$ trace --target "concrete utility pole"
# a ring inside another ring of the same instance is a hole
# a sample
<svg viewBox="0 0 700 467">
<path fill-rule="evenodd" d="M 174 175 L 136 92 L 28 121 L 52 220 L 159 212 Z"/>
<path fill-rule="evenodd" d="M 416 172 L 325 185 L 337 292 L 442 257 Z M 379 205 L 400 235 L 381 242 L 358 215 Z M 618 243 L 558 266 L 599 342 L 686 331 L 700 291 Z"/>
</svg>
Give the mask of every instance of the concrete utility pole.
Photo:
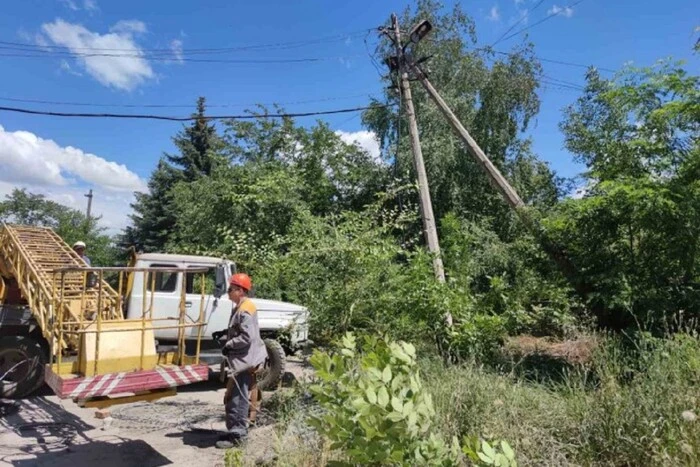
<svg viewBox="0 0 700 467">
<path fill-rule="evenodd" d="M 431 98 L 436 104 L 454 130 L 466 145 L 469 152 L 482 167 L 486 172 L 493 185 L 499 190 L 511 208 L 517 211 L 526 206 L 516 191 L 508 182 L 498 169 L 485 154 L 454 114 L 427 78 L 420 68 L 410 61 L 407 65 L 426 90 Z"/>
<path fill-rule="evenodd" d="M 550 240 L 530 214 L 517 192 L 490 160 L 455 115 L 434 87 L 418 64 L 421 60 L 415 63 L 411 54 L 399 53 L 398 64 L 401 70 L 407 69 L 419 80 L 457 135 L 465 144 L 469 153 L 485 171 L 491 182 L 522 221 L 539 242 L 543 248 L 582 297 L 586 297 L 588 293 L 588 285 L 579 283 L 575 267 L 564 252 Z M 432 28 L 428 21 L 424 21 L 412 29 L 411 44 L 417 44 Z"/>
<path fill-rule="evenodd" d="M 436 279 L 441 282 L 445 282 L 444 268 L 440 252 L 439 243 L 426 172 L 419 137 L 417 123 L 412 98 L 408 73 L 405 67 L 404 51 L 401 43 L 399 22 L 396 15 L 392 13 L 392 25 L 398 60 L 398 70 L 400 82 L 400 89 L 405 106 L 409 127 L 410 139 L 413 155 L 415 169 L 417 174 L 420 197 L 420 206 L 425 236 L 429 251 L 433 254 L 433 267 Z M 451 326 L 452 320 L 450 315 L 446 318 Z"/>
<path fill-rule="evenodd" d="M 88 194 L 83 195 L 88 198 L 87 211 L 86 215 L 87 217 L 88 222 L 89 221 L 91 217 L 91 210 L 93 195 L 93 191 L 94 190 L 90 189 Z"/>
</svg>

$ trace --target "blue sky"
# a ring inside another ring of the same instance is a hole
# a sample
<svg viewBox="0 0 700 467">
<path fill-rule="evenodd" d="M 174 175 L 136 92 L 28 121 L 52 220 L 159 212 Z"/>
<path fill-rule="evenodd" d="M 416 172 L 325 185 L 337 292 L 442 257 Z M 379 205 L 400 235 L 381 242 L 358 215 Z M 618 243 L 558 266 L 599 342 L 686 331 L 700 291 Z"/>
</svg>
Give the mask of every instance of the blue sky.
<svg viewBox="0 0 700 467">
<path fill-rule="evenodd" d="M 79 52 L 81 47 L 122 49 L 124 54 L 145 49 L 163 49 L 171 59 L 181 50 L 230 47 L 308 41 L 304 46 L 271 50 L 240 50 L 224 55 L 200 56 L 196 58 L 237 59 L 273 59 L 324 58 L 317 62 L 273 64 L 212 63 L 145 60 L 137 57 L 94 57 L 84 62 L 70 56 L 7 57 L 27 52 L 0 48 L 0 105 L 46 110 L 134 112 L 182 115 L 191 113 L 192 107 L 160 109 L 105 107 L 82 107 L 11 102 L 2 98 L 123 105 L 164 104 L 193 106 L 198 95 L 205 95 L 214 114 L 241 114 L 244 104 L 281 102 L 290 113 L 367 105 L 367 96 L 381 94 L 379 77 L 366 52 L 363 30 L 383 23 L 392 11 L 401 12 L 407 1 L 273 1 L 249 2 L 225 0 L 195 2 L 189 1 L 26 0 L 6 5 L 0 19 L 0 41 L 66 47 Z M 89 188 L 95 189 L 94 211 L 104 215 L 104 224 L 113 232 L 124 225 L 132 190 L 142 186 L 163 151 L 174 150 L 170 139 L 182 124 L 164 122 L 98 119 L 65 119 L 0 112 L 0 185 L 0 195 L 14 187 L 23 186 L 80 209 L 86 204 L 82 194 Z M 639 1 L 586 0 L 569 9 L 567 0 L 544 0 L 517 29 L 532 24 L 557 10 L 560 14 L 528 31 L 540 57 L 618 69 L 627 61 L 646 66 L 663 57 L 687 58 L 689 70 L 698 73 L 698 57 L 691 53 L 700 23 L 700 11 L 695 0 Z M 535 152 L 563 176 L 573 176 L 581 170 L 562 147 L 562 137 L 557 126 L 563 107 L 576 99 L 578 91 L 549 87 L 541 91 L 542 109 L 531 129 Z M 490 44 L 539 0 L 479 0 L 463 4 L 463 9 L 476 20 L 479 44 Z M 372 145 L 361 127 L 359 114 L 322 117 L 334 127 L 371 149 Z M 543 62 L 547 77 L 583 84 L 583 69 Z M 508 50 L 524 38 L 520 36 L 498 44 L 498 50 Z M 377 37 L 372 33 L 368 38 L 371 45 Z"/>
</svg>

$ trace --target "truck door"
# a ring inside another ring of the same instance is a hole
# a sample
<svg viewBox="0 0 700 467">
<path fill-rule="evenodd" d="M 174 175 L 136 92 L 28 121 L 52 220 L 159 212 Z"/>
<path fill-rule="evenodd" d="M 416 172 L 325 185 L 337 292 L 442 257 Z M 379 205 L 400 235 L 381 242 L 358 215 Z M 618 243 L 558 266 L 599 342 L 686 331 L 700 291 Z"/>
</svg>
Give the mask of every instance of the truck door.
<svg viewBox="0 0 700 467">
<path fill-rule="evenodd" d="M 149 272 L 146 276 L 145 308 L 144 305 L 144 273 L 135 274 L 129 307 L 129 319 L 140 319 L 144 309 L 149 313 L 152 305 L 152 316 L 155 321 L 153 326 L 174 326 L 178 324 L 179 310 L 181 295 L 181 274 L 174 272 L 162 271 L 164 272 Z M 160 340 L 177 339 L 178 328 L 171 329 L 160 329 L 155 331 L 155 337 Z M 171 263 L 155 263 L 145 264 L 144 267 L 157 268 L 182 268 L 184 264 L 173 262 Z M 153 293 L 150 292 L 153 284 Z"/>
<path fill-rule="evenodd" d="M 226 293 L 227 281 L 229 274 L 217 278 L 217 269 L 220 273 L 221 265 L 214 266 L 210 264 L 204 265 L 188 264 L 188 268 L 198 269 L 208 268 L 205 278 L 204 309 L 205 325 L 202 330 L 202 339 L 210 340 L 212 332 L 226 329 L 232 308 L 232 304 Z M 186 292 L 188 307 L 188 317 L 195 323 L 198 319 L 202 302 L 201 283 L 201 273 L 187 273 Z M 196 327 L 188 331 L 191 337 L 196 337 L 198 331 Z"/>
</svg>

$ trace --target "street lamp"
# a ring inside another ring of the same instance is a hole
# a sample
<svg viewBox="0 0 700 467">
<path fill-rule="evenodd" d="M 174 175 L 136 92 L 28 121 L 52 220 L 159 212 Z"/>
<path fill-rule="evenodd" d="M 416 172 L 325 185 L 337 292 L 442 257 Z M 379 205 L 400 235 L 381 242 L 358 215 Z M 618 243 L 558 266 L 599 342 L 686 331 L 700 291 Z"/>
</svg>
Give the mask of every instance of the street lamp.
<svg viewBox="0 0 700 467">
<path fill-rule="evenodd" d="M 404 49 L 410 44 L 416 44 L 426 36 L 432 29 L 431 23 L 427 20 L 424 20 L 412 28 L 409 34 L 410 41 L 404 48 Z"/>
</svg>

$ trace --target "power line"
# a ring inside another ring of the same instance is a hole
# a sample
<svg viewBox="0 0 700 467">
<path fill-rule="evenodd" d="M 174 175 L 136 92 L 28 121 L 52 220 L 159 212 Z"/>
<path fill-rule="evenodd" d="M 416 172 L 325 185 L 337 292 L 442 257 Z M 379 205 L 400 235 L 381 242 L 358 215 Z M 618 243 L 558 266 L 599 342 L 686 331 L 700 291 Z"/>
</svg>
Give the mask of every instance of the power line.
<svg viewBox="0 0 700 467">
<path fill-rule="evenodd" d="M 182 117 L 142 114 L 93 113 L 76 113 L 34 110 L 28 109 L 0 106 L 0 111 L 37 115 L 60 117 L 108 118 L 129 119 L 144 119 L 170 121 L 183 122 L 196 120 L 200 118 L 196 116 Z M 225 119 L 238 120 L 253 119 L 261 117 L 273 118 L 296 117 L 302 117 L 337 114 L 356 112 L 377 108 L 389 107 L 389 104 L 378 104 L 370 106 L 330 110 L 326 111 L 304 112 L 291 113 L 261 114 L 257 115 L 252 113 L 240 115 L 204 116 L 204 120 L 218 120 Z"/>
<path fill-rule="evenodd" d="M 320 62 L 362 57 L 362 55 L 341 56 L 331 57 L 310 57 L 286 59 L 209 59 L 182 57 L 153 57 L 136 54 L 101 54 L 103 53 L 89 54 L 57 53 L 50 55 L 26 54 L 8 54 L 0 53 L 0 57 L 29 58 L 48 58 L 48 59 L 60 57 L 65 58 L 81 58 L 102 57 L 125 58 L 139 58 L 152 61 L 169 62 L 221 63 L 250 64 L 298 63 Z"/>
<path fill-rule="evenodd" d="M 585 86 L 580 85 L 580 84 L 564 80 L 562 80 L 558 78 L 547 75 L 542 75 L 543 79 L 543 81 L 549 81 L 554 82 L 561 85 L 570 87 L 577 90 L 585 90 Z"/>
<path fill-rule="evenodd" d="M 548 58 L 543 57 L 539 55 L 532 55 L 540 61 L 561 65 L 586 69 L 593 67 L 598 70 L 612 73 L 616 73 L 618 71 L 613 69 L 604 67 L 599 67 L 595 65 L 579 63 Z M 519 54 L 516 52 L 509 52 L 493 49 L 492 46 L 483 46 L 479 47 L 463 46 L 466 48 L 475 52 L 490 52 L 507 56 L 515 56 Z M 431 40 L 433 43 L 438 41 L 434 39 L 423 39 L 426 40 Z"/>
<path fill-rule="evenodd" d="M 298 41 L 282 42 L 263 44 L 255 44 L 231 47 L 203 48 L 183 49 L 181 54 L 223 53 L 252 50 L 269 49 L 277 49 L 292 48 L 323 43 L 342 41 L 355 37 L 358 37 L 375 28 L 363 28 L 365 29 L 357 30 L 342 34 Z M 51 50 L 56 50 L 67 49 L 75 51 L 100 52 L 127 52 L 132 53 L 137 51 L 133 48 L 108 48 L 86 47 L 68 47 L 60 45 L 44 45 L 6 41 L 0 41 L 0 45 L 39 51 L 50 53 Z M 172 54 L 173 52 L 171 48 L 139 48 L 138 51 L 144 53 L 165 53 Z"/>
<path fill-rule="evenodd" d="M 504 37 L 508 35 L 515 27 L 529 17 L 529 14 L 535 11 L 545 0 L 541 0 L 531 8 L 525 11 L 525 12 L 517 22 L 516 22 L 497 39 L 491 46 L 492 47 L 496 45 L 503 40 Z"/>
<path fill-rule="evenodd" d="M 0 101 L 24 103 L 50 105 L 72 106 L 85 107 L 102 107 L 125 108 L 193 108 L 195 104 L 121 104 L 99 103 L 82 102 L 60 101 L 3 97 L 0 97 Z M 291 102 L 250 103 L 246 104 L 242 103 L 234 104 L 206 104 L 207 108 L 248 108 L 260 105 L 266 106 L 279 105 L 299 105 L 313 103 L 325 102 L 364 97 L 373 97 L 368 93 L 324 98 L 319 99 L 295 101 Z"/>
<path fill-rule="evenodd" d="M 558 16 L 561 10 L 553 12 L 541 20 L 537 22 L 523 28 L 513 33 L 502 39 L 504 41 L 516 36 L 543 23 L 556 16 Z M 576 6 L 585 0 L 579 0 L 562 8 L 564 10 Z"/>
<path fill-rule="evenodd" d="M 595 65 L 588 65 L 580 63 L 559 60 L 546 58 L 535 54 L 534 57 L 543 62 L 544 62 L 579 68 L 587 69 L 592 67 L 598 70 L 612 73 L 616 73 L 618 71 L 613 69 L 604 67 L 599 67 Z M 476 52 L 492 52 L 500 55 L 511 56 L 515 56 L 519 54 L 516 52 L 508 52 L 492 49 L 489 45 L 484 47 L 467 47 Z"/>
</svg>

